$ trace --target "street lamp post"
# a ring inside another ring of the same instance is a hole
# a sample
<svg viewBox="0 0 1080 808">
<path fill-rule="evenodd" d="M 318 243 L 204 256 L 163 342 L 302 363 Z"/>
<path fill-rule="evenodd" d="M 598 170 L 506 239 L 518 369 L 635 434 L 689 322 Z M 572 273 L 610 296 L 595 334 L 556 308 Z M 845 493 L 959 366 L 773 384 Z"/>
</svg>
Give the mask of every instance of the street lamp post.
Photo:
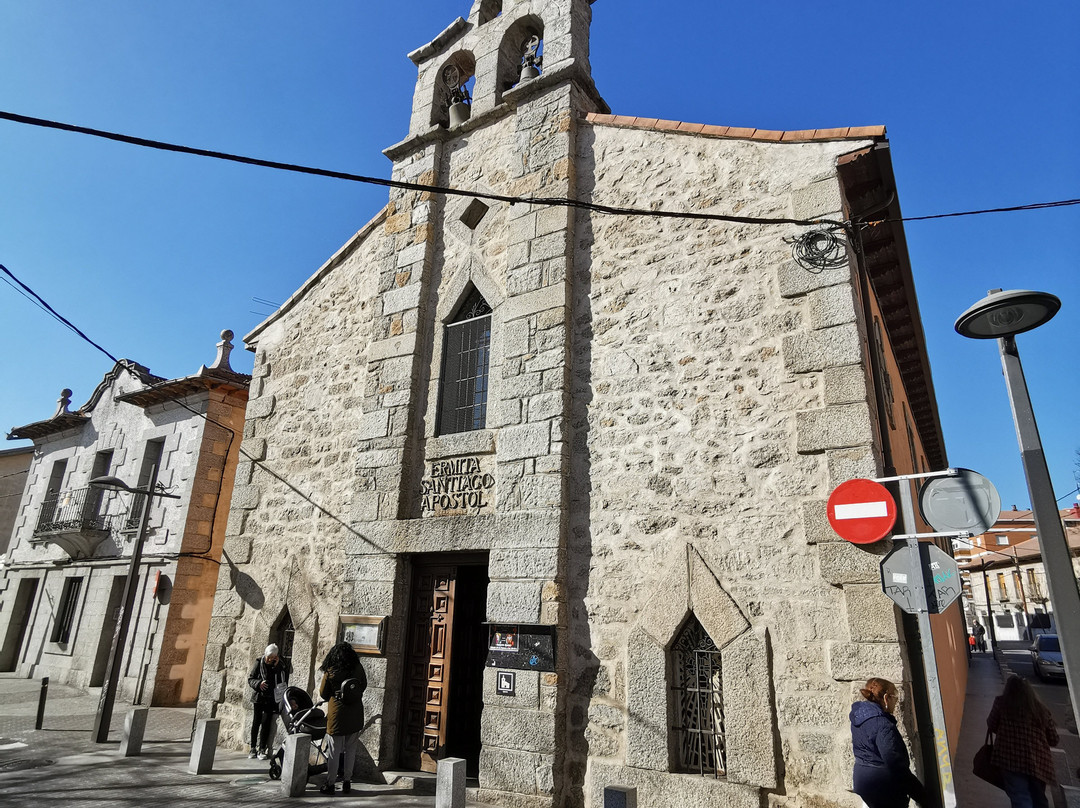
<svg viewBox="0 0 1080 808">
<path fill-rule="evenodd" d="M 1049 321 L 1060 308 L 1060 299 L 1048 293 L 1022 290 L 991 290 L 987 297 L 973 305 L 957 319 L 954 329 L 963 336 L 976 339 L 997 339 L 1029 492 L 1033 514 L 1051 601 L 1056 615 L 1061 651 L 1075 718 L 1080 722 L 1080 596 L 1072 564 L 1015 339 L 1016 335 L 1035 328 Z"/>
<path fill-rule="evenodd" d="M 997 646 L 996 634 L 994 624 L 994 618 L 990 596 L 990 589 L 986 573 L 986 563 L 984 559 L 981 566 L 981 570 L 984 586 L 984 593 L 986 601 L 987 611 L 987 627 L 989 634 L 990 649 L 992 653 L 996 650 Z"/>
<path fill-rule="evenodd" d="M 179 496 L 155 490 L 157 468 L 153 467 L 149 480 L 145 487 L 132 488 L 117 477 L 101 477 L 90 480 L 89 486 L 107 490 L 124 491 L 146 497 L 141 515 L 139 529 L 133 546 L 124 588 L 120 614 L 115 628 L 109 657 L 92 734 L 93 742 L 107 743 L 121 667 L 122 658 L 135 601 L 139 567 L 153 498 L 166 498 L 179 499 Z"/>
</svg>

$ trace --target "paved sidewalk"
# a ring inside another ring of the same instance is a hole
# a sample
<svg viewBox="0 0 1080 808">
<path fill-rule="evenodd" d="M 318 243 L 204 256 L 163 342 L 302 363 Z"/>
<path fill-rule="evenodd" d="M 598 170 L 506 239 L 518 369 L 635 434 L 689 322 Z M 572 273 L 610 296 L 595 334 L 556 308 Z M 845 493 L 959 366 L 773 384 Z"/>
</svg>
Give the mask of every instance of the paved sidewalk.
<svg viewBox="0 0 1080 808">
<path fill-rule="evenodd" d="M 44 808 L 50 804 L 73 808 L 109 808 L 152 805 L 203 808 L 209 805 L 256 806 L 326 804 L 328 799 L 317 792 L 321 776 L 312 781 L 305 796 L 291 799 L 282 795 L 280 783 L 269 779 L 267 762 L 248 759 L 244 753 L 218 749 L 212 774 L 197 776 L 187 772 L 194 709 L 154 708 L 150 711 L 141 757 L 123 758 L 117 753 L 127 707 L 118 706 L 112 722 L 110 743 L 96 744 L 90 738 L 98 701 L 96 694 L 61 685 L 50 685 L 43 729 L 34 730 L 41 681 L 0 676 L 0 804 L 7 808 Z M 332 803 L 374 808 L 433 808 L 435 796 L 417 795 L 401 787 L 353 783 L 353 794 L 336 796 Z"/>
<path fill-rule="evenodd" d="M 974 755 L 985 741 L 986 721 L 995 697 L 1001 693 L 1003 682 L 999 665 L 990 653 L 974 653 L 969 668 L 964 714 L 958 745 L 952 762 L 955 788 L 958 806 L 977 806 L 981 808 L 1009 808 L 1010 802 L 1005 792 L 976 777 L 972 772 L 972 762 Z"/>
<path fill-rule="evenodd" d="M 244 753 L 218 749 L 212 774 L 196 776 L 187 772 L 194 709 L 154 708 L 150 712 L 142 755 L 136 758 L 120 758 L 118 750 L 126 708 L 120 705 L 113 718 L 110 744 L 95 744 L 90 738 L 98 696 L 61 685 L 50 685 L 43 729 L 34 729 L 40 682 L 0 675 L 0 804 L 8 808 L 46 808 L 50 803 L 70 808 L 107 808 L 152 805 L 203 808 L 208 805 L 256 806 L 326 804 L 326 798 L 317 793 L 317 777 L 303 798 L 282 797 L 279 782 L 269 780 L 267 762 L 247 759 Z M 1001 669 L 992 654 L 975 654 L 970 665 L 964 719 L 952 768 L 959 807 L 1008 808 L 1006 795 L 971 774 L 971 758 L 984 741 L 986 717 L 1003 684 Z M 434 808 L 434 797 L 415 794 L 401 788 L 354 783 L 354 793 L 347 798 L 339 794 L 332 802 L 370 808 Z M 1073 772 L 1080 761 L 1080 737 L 1063 728 L 1062 739 Z"/>
</svg>

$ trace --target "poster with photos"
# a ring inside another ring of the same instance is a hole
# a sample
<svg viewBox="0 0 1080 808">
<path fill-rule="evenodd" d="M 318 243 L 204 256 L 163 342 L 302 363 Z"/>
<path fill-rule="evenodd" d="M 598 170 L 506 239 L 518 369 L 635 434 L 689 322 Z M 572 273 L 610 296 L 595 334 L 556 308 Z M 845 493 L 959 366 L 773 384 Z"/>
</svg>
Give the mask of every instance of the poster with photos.
<svg viewBox="0 0 1080 808">
<path fill-rule="evenodd" d="M 384 616 L 352 615 L 342 615 L 340 619 L 341 627 L 341 640 L 350 644 L 358 654 L 376 655 L 382 653 Z"/>
</svg>

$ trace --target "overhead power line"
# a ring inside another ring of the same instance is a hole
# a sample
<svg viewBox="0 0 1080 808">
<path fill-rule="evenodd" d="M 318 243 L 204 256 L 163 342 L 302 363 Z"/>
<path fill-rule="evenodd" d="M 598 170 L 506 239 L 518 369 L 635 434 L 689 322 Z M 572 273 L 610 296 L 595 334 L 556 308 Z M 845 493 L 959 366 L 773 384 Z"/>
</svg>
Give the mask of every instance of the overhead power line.
<svg viewBox="0 0 1080 808">
<path fill-rule="evenodd" d="M 559 197 L 526 197 L 401 181 L 251 157 L 170 143 L 4 111 L 0 111 L 0 119 L 23 124 L 82 134 L 137 146 L 234 162 L 279 170 L 337 179 L 403 190 L 434 193 L 516 204 L 530 204 L 573 208 L 611 215 L 731 222 L 739 224 L 821 226 L 843 227 L 845 223 L 822 218 L 810 219 L 746 217 L 725 214 L 618 207 Z M 874 221 L 868 224 L 909 221 L 920 221 L 944 218 L 1053 208 L 1080 205 L 1080 198 L 1065 200 Z"/>
</svg>

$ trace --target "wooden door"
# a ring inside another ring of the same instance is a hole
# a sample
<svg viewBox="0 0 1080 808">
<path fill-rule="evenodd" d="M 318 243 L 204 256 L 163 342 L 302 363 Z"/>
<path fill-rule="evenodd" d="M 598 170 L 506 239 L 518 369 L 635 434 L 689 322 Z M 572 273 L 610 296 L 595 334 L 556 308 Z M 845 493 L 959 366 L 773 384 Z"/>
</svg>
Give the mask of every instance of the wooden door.
<svg viewBox="0 0 1080 808">
<path fill-rule="evenodd" d="M 402 764 L 408 768 L 435 772 L 438 760 L 445 755 L 453 628 L 455 585 L 455 566 L 418 566 L 414 569 L 405 678 L 405 716 L 402 746 Z"/>
</svg>

